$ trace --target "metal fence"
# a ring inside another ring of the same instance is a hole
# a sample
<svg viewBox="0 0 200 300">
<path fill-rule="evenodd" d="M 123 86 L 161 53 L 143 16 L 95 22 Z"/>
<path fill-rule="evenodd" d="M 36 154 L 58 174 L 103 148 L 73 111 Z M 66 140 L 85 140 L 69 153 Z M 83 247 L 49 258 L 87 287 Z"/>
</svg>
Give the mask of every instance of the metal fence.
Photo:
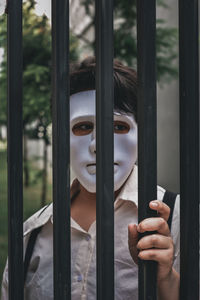
<svg viewBox="0 0 200 300">
<path fill-rule="evenodd" d="M 199 108 L 198 27 L 198 0 L 179 0 L 179 7 L 180 95 L 180 137 L 181 215 L 181 276 L 180 299 L 199 300 L 199 144 Z M 98 300 L 114 300 L 114 219 L 113 196 L 113 144 L 109 141 L 113 141 L 113 64 L 113 0 L 96 0 L 96 56 L 97 62 L 96 79 L 97 100 L 97 120 L 97 296 Z M 69 123 L 69 86 L 65 83 L 69 82 L 69 0 L 52 0 L 53 96 L 53 180 L 54 218 L 54 300 L 71 299 L 70 240 L 70 182 Z M 8 8 L 8 194 L 9 218 L 9 300 L 23 300 L 23 236 L 22 231 L 23 209 L 22 164 L 22 0 L 10 0 Z M 148 217 L 152 214 L 148 209 L 148 202 L 156 198 L 157 171 L 156 160 L 156 73 L 155 45 L 156 25 L 156 7 L 155 0 L 137 0 L 138 43 L 139 121 L 139 220 Z M 139 264 L 139 299 L 156 299 L 156 264 L 151 262 Z"/>
</svg>

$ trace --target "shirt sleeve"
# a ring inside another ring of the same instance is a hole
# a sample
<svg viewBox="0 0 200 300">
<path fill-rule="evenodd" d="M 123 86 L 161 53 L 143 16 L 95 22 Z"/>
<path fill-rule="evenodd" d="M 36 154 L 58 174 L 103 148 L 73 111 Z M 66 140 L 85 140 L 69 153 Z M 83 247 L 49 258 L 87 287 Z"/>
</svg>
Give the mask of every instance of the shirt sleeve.
<svg viewBox="0 0 200 300">
<path fill-rule="evenodd" d="M 8 300 L 8 260 L 7 260 L 3 275 L 3 277 L 1 289 L 1 300 Z"/>
<path fill-rule="evenodd" d="M 3 274 L 3 276 L 1 288 L 1 300 L 7 300 L 9 299 L 8 290 L 8 258 L 6 264 Z M 25 235 L 23 239 L 24 249 L 24 255 L 25 255 L 27 244 L 30 236 L 30 232 L 29 234 Z"/>
<path fill-rule="evenodd" d="M 176 271 L 180 273 L 180 195 L 177 195 L 174 208 L 172 221 L 171 230 L 171 235 L 173 240 L 174 246 L 174 262 L 173 267 L 174 267 Z"/>
</svg>

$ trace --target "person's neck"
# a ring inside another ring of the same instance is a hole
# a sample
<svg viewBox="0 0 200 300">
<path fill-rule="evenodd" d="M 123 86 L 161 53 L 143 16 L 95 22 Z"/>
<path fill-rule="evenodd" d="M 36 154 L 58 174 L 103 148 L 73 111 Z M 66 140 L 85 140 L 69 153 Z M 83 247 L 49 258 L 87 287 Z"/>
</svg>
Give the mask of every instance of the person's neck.
<svg viewBox="0 0 200 300">
<path fill-rule="evenodd" d="M 80 186 L 80 191 L 79 195 L 81 199 L 81 201 L 83 201 L 85 203 L 96 203 L 96 193 L 92 193 L 88 191 L 81 185 Z M 115 199 L 116 199 L 120 192 L 122 188 L 122 186 L 120 189 L 114 192 L 114 195 Z"/>
<path fill-rule="evenodd" d="M 88 191 L 80 184 L 80 191 L 73 201 L 71 207 L 71 215 L 74 220 L 85 230 L 88 231 L 91 225 L 96 219 L 96 193 L 91 193 Z M 115 192 L 115 199 L 119 193 L 121 189 L 119 191 Z"/>
<path fill-rule="evenodd" d="M 96 207 L 96 193 L 92 193 L 88 191 L 80 184 L 80 191 L 79 195 L 81 200 L 82 201 L 86 204 L 95 205 Z"/>
</svg>

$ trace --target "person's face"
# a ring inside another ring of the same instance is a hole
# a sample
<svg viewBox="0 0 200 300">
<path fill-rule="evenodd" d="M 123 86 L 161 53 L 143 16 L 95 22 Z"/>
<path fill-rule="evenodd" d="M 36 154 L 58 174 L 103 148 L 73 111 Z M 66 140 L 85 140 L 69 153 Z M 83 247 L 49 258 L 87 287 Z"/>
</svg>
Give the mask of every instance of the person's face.
<svg viewBox="0 0 200 300">
<path fill-rule="evenodd" d="M 77 93 L 71 96 L 70 99 L 70 139 L 71 161 L 72 169 L 76 177 L 85 189 L 92 193 L 96 193 L 96 128 L 95 105 L 95 90 Z M 117 113 L 119 112 L 114 112 L 114 190 L 117 191 L 124 183 L 130 174 L 137 159 L 137 125 L 132 115 Z"/>
</svg>

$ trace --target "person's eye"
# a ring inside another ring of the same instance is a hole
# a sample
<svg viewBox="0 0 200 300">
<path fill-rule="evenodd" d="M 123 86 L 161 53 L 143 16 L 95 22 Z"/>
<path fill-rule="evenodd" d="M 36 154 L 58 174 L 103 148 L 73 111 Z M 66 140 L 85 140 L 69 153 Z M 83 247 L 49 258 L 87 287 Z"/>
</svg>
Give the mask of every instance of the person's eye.
<svg viewBox="0 0 200 300">
<path fill-rule="evenodd" d="M 72 129 L 72 132 L 75 134 L 73 135 L 79 136 L 86 135 L 90 134 L 93 130 L 94 126 L 93 127 L 93 123 L 85 121 L 86 122 L 81 122 L 74 125 Z"/>
<path fill-rule="evenodd" d="M 119 121 L 114 121 L 114 133 L 123 134 L 125 134 L 129 132 L 130 128 L 129 124 L 125 123 L 127 122 Z"/>
</svg>

